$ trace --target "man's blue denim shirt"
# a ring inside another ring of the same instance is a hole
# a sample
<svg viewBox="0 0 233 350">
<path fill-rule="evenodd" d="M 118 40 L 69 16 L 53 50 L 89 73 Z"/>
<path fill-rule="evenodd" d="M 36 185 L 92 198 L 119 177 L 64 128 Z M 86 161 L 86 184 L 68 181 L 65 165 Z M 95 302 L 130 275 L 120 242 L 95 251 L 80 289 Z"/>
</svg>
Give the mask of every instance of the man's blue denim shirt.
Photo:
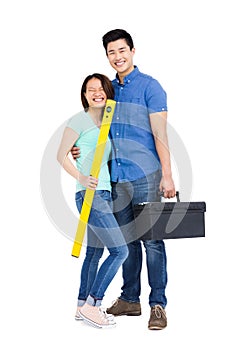
<svg viewBox="0 0 233 350">
<path fill-rule="evenodd" d="M 124 82 L 122 85 L 117 78 L 112 82 L 114 87 L 115 93 L 116 107 L 110 131 L 110 137 L 112 140 L 112 153 L 110 165 L 111 178 L 112 182 L 125 182 L 137 180 L 158 170 L 161 166 L 150 125 L 149 114 L 163 111 L 167 111 L 167 99 L 166 94 L 159 82 L 150 76 L 142 73 L 141 73 L 136 66 L 130 74 L 124 78 Z"/>
</svg>

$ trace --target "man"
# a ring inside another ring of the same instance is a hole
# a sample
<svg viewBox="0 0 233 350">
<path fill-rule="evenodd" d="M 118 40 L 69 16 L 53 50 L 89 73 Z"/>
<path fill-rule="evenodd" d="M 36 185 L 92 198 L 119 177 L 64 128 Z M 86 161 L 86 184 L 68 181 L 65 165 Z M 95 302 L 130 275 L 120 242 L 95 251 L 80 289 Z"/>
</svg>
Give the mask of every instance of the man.
<svg viewBox="0 0 233 350">
<path fill-rule="evenodd" d="M 109 63 L 117 73 L 116 78 L 113 82 L 117 104 L 110 132 L 114 152 L 110 163 L 112 188 L 114 203 L 114 212 L 118 223 L 124 233 L 128 243 L 129 255 L 123 265 L 123 283 L 121 295 L 112 306 L 108 308 L 107 312 L 115 316 L 126 315 L 136 316 L 141 315 L 140 294 L 141 290 L 140 277 L 142 265 L 142 241 L 145 248 L 148 274 L 148 280 L 151 290 L 149 297 L 149 303 L 151 310 L 148 325 L 148 329 L 164 329 L 167 325 L 167 321 L 165 309 L 167 302 L 165 292 L 167 281 L 166 254 L 164 242 L 153 240 L 141 240 L 137 237 L 133 209 L 133 205 L 141 202 L 158 201 L 158 190 L 163 191 L 164 198 L 171 198 L 175 196 L 175 188 L 172 175 L 166 128 L 167 124 L 167 109 L 166 94 L 157 80 L 140 72 L 133 62 L 135 50 L 132 38 L 125 30 L 115 29 L 103 35 L 103 43 Z"/>
</svg>

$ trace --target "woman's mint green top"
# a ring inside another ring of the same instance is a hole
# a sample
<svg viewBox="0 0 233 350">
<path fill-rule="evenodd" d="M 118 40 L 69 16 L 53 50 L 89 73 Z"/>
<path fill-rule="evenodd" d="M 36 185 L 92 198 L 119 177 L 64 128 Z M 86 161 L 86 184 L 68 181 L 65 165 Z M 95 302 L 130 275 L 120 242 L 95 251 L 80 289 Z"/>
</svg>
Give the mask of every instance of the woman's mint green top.
<svg viewBox="0 0 233 350">
<path fill-rule="evenodd" d="M 81 155 L 76 161 L 77 169 L 84 175 L 89 176 L 93 160 L 100 129 L 96 126 L 88 112 L 82 111 L 72 117 L 68 122 L 67 127 L 71 128 L 78 134 L 78 138 L 74 145 L 80 147 Z M 98 178 L 98 184 L 96 190 L 107 190 L 111 191 L 110 177 L 108 165 L 108 162 L 111 150 L 111 143 L 108 138 L 106 145 L 101 167 Z M 77 181 L 76 188 L 76 192 L 87 189 Z"/>
</svg>

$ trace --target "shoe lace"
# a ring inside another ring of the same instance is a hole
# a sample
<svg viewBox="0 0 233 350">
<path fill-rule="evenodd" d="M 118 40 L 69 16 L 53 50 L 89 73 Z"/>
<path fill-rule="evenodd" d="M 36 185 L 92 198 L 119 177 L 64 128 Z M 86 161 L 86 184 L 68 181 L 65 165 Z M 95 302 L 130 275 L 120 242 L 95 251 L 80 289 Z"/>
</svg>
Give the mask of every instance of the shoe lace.
<svg viewBox="0 0 233 350">
<path fill-rule="evenodd" d="M 116 306 L 118 304 L 119 300 L 120 299 L 117 299 L 112 302 L 112 306 Z"/>
<path fill-rule="evenodd" d="M 100 308 L 99 307 L 99 311 L 101 319 L 106 319 L 106 314 L 104 310 Z"/>
<path fill-rule="evenodd" d="M 165 310 L 159 305 L 155 305 L 157 306 L 152 307 L 152 312 L 154 312 L 155 316 L 158 318 L 166 317 L 166 315 Z"/>
<path fill-rule="evenodd" d="M 107 313 L 106 310 L 107 309 L 105 309 L 101 307 L 100 306 L 99 310 L 102 315 L 106 318 L 111 318 L 113 315 Z"/>
<path fill-rule="evenodd" d="M 104 309 L 100 307 L 99 310 L 100 318 L 105 322 L 103 323 L 113 324 L 114 322 L 114 316 L 110 314 L 107 314 L 107 313 Z"/>
</svg>

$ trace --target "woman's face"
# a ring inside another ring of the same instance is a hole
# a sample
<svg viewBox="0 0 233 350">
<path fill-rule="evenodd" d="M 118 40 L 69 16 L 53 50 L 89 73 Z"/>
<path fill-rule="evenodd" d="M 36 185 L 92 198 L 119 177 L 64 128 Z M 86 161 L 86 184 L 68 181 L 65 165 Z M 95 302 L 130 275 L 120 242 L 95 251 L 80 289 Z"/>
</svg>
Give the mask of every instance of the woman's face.
<svg viewBox="0 0 233 350">
<path fill-rule="evenodd" d="M 86 91 L 84 94 L 90 108 L 91 107 L 104 107 L 106 103 L 107 97 L 107 96 L 103 88 L 100 80 L 96 78 L 93 78 L 89 80 L 86 86 Z"/>
</svg>

